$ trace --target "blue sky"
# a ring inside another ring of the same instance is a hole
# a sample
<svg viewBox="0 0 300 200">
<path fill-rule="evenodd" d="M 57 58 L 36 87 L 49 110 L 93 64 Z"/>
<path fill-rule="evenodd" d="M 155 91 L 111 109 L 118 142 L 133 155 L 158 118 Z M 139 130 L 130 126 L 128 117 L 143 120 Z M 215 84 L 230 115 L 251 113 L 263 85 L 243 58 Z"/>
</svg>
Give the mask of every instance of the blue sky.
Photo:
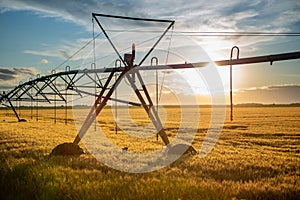
<svg viewBox="0 0 300 200">
<path fill-rule="evenodd" d="M 58 46 L 65 40 L 69 38 L 75 39 L 81 36 L 83 31 L 82 27 L 76 24 L 68 22 L 63 22 L 55 18 L 51 18 L 41 17 L 37 14 L 27 11 L 9 11 L 1 14 L 0 23 L 6 29 L 1 31 L 1 56 L 2 66 L 12 66 L 16 67 L 23 66 L 33 66 L 40 62 L 40 57 L 24 52 L 30 50 L 37 51 L 46 49 L 47 47 Z M 42 58 L 45 59 L 49 59 L 49 55 Z"/>
<path fill-rule="evenodd" d="M 91 16 L 92 12 L 117 15 L 169 19 L 176 20 L 172 41 L 176 40 L 180 45 L 180 37 L 176 37 L 176 32 L 181 31 L 235 31 L 242 32 L 246 31 L 265 32 L 300 32 L 300 2 L 295 0 L 288 0 L 284 1 L 276 0 L 230 1 L 225 2 L 217 0 L 206 1 L 202 0 L 196 1 L 189 0 L 183 1 L 159 0 L 146 1 L 140 0 L 127 1 L 121 0 L 103 1 L 91 0 L 61 1 L 57 0 L 47 1 L 29 0 L 25 1 L 9 0 L 1 0 L 0 5 L 0 70 L 0 88 L 12 87 L 20 81 L 25 80 L 37 73 L 47 74 L 61 63 L 70 55 L 92 38 L 92 25 Z M 274 63 L 271 68 L 267 63 L 239 67 L 235 67 L 235 83 L 236 97 L 240 103 L 249 101 L 247 94 L 251 94 L 252 102 L 271 103 L 275 93 L 284 97 L 273 101 L 280 103 L 300 102 L 300 79 L 300 60 Z M 300 37 L 261 37 L 202 37 L 198 36 L 191 39 L 204 49 L 213 60 L 228 59 L 230 48 L 236 44 L 240 47 L 242 57 L 300 51 Z M 79 65 L 91 49 L 83 52 L 67 64 Z M 220 73 L 226 89 L 228 88 L 228 69 L 221 69 Z M 264 101 L 255 97 L 260 95 L 252 95 L 253 91 L 266 94 L 272 93 Z M 119 24 L 110 23 L 107 28 L 126 29 Z M 182 44 L 181 55 L 188 56 L 189 49 Z M 19 69 L 27 69 L 25 73 Z M 1 78 L 5 76 L 10 78 Z"/>
</svg>

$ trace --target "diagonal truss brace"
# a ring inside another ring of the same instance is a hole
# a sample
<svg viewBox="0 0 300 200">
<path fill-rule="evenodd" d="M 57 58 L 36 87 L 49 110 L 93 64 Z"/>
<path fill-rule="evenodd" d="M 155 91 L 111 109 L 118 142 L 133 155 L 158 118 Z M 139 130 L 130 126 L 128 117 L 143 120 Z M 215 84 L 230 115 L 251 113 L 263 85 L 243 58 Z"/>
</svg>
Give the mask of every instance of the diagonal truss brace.
<svg viewBox="0 0 300 200">
<path fill-rule="evenodd" d="M 161 122 L 157 112 L 149 94 L 141 76 L 138 70 L 133 70 L 129 72 L 130 68 L 127 68 L 127 70 L 124 70 L 113 85 L 109 90 L 106 95 L 102 101 L 101 100 L 107 87 L 111 81 L 116 71 L 112 71 L 100 93 L 95 101 L 94 105 L 87 116 L 82 126 L 73 142 L 74 144 L 78 144 L 90 127 L 107 103 L 108 100 L 110 100 L 113 93 L 122 80 L 122 79 L 126 78 L 129 82 L 132 88 L 136 94 L 142 105 L 156 129 L 157 132 L 161 137 L 165 145 L 169 145 L 170 143 L 166 133 Z M 142 90 L 139 90 L 136 84 L 136 76 L 139 82 L 142 86 Z M 140 92 L 142 91 L 145 93 L 146 101 Z"/>
<path fill-rule="evenodd" d="M 156 47 L 161 40 L 174 24 L 176 22 L 173 20 L 167 20 L 153 19 L 145 18 L 129 17 L 110 15 L 100 14 L 96 13 L 92 13 L 93 20 L 94 19 L 95 19 L 101 30 L 110 44 L 114 50 L 118 57 L 124 65 L 126 67 L 128 67 L 127 63 L 125 61 L 120 54 L 118 50 L 111 39 L 110 38 L 98 19 L 97 16 L 102 17 L 103 17 L 122 19 L 138 21 L 159 22 L 157 23 L 169 23 L 169 25 L 165 30 L 163 33 L 153 45 L 149 51 L 147 53 L 142 59 L 139 63 L 138 66 L 142 65 L 143 63 Z"/>
</svg>

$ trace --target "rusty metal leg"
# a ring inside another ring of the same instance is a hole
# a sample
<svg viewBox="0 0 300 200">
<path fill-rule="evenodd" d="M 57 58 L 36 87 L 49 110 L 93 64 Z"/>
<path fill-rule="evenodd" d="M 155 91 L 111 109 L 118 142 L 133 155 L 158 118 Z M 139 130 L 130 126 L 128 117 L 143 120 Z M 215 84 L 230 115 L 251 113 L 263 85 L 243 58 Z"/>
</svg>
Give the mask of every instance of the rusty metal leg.
<svg viewBox="0 0 300 200">
<path fill-rule="evenodd" d="M 139 72 L 136 72 L 137 76 L 139 81 L 142 86 L 143 92 L 144 92 L 149 103 L 149 107 L 147 104 L 136 85 L 133 76 L 127 75 L 126 76 L 126 77 L 130 83 L 136 94 L 142 104 L 143 107 L 147 113 L 150 119 L 155 127 L 158 134 L 159 134 L 163 141 L 165 145 L 169 145 L 170 143 L 166 133 L 161 122 L 157 112 L 146 87 Z"/>
<path fill-rule="evenodd" d="M 7 98 L 7 99 L 9 103 L 11 108 L 16 116 L 18 120 L 19 122 L 20 120 L 20 118 L 17 112 L 14 107 L 9 98 Z"/>
<path fill-rule="evenodd" d="M 147 89 L 143 82 L 142 78 L 138 72 L 135 72 L 130 75 L 131 74 L 125 74 L 127 73 L 129 69 L 122 72 L 122 73 L 112 87 L 108 92 L 105 97 L 102 101 L 100 101 L 104 94 L 104 93 L 108 86 L 115 72 L 113 70 L 111 73 L 108 79 L 102 89 L 94 104 L 94 106 L 90 111 L 83 125 L 82 126 L 73 142 L 74 144 L 78 144 L 83 136 L 84 136 L 86 132 L 92 124 L 98 115 L 105 106 L 108 100 L 109 100 L 115 89 L 118 85 L 124 76 L 127 78 L 136 94 L 142 104 L 150 119 L 154 125 L 157 131 L 157 132 L 161 137 L 166 146 L 167 145 L 171 144 L 170 143 L 166 133 L 163 127 L 157 112 L 154 107 L 151 99 Z M 149 103 L 149 107 L 147 104 L 145 100 L 141 94 L 135 83 L 135 74 L 137 74 L 138 78 L 139 81 L 141 85 Z"/>
<path fill-rule="evenodd" d="M 102 101 L 99 106 L 100 107 L 94 108 L 96 107 L 96 103 L 95 105 L 92 109 L 88 116 L 87 117 L 83 125 L 77 135 L 73 142 L 74 144 L 78 144 L 89 128 L 95 120 L 98 115 L 105 106 L 106 104 L 106 102 Z"/>
<path fill-rule="evenodd" d="M 119 77 L 119 78 L 112 87 L 107 94 L 103 100 L 101 102 L 102 97 L 114 75 L 115 71 L 112 71 L 106 82 L 101 91 L 99 95 L 95 101 L 93 108 L 90 111 L 83 125 L 82 126 L 73 142 L 74 144 L 78 144 L 87 131 L 106 104 L 107 102 L 110 98 L 113 92 L 119 83 L 122 78 L 122 76 Z M 121 74 L 125 74 L 126 73 L 125 71 Z"/>
</svg>

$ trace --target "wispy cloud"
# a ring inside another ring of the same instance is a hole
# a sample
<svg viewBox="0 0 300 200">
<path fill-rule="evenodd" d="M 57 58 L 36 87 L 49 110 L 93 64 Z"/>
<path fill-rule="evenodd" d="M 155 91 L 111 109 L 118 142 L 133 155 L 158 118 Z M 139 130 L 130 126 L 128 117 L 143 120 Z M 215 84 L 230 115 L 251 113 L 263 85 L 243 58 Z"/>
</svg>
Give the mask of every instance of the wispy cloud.
<svg viewBox="0 0 300 200">
<path fill-rule="evenodd" d="M 285 77 L 296 78 L 300 78 L 300 74 L 281 74 L 281 76 Z"/>
<path fill-rule="evenodd" d="M 237 103 L 299 103 L 300 101 L 300 85 L 298 84 L 287 84 L 285 85 L 277 85 L 258 87 L 240 90 L 236 92 L 235 91 L 235 96 L 234 98 Z"/>
<path fill-rule="evenodd" d="M 58 52 L 44 51 L 28 50 L 24 50 L 23 53 L 28 54 L 42 56 L 53 57 L 57 57 L 59 56 Z"/>
<path fill-rule="evenodd" d="M 1 11 L 4 12 L 14 10 L 27 10 L 36 12 L 39 15 L 43 17 L 54 17 L 58 19 L 75 23 L 84 26 L 88 29 L 90 29 L 91 13 L 94 12 L 113 13 L 117 14 L 128 15 L 128 13 L 135 13 L 138 11 L 134 11 L 134 7 L 130 2 L 126 2 L 118 0 L 107 1 L 87 0 L 64 1 L 56 0 L 48 1 L 30 0 L 26 1 L 10 0 L 4 0 L 0 2 Z"/>
<path fill-rule="evenodd" d="M 242 89 L 239 91 L 236 92 L 254 91 L 263 90 L 263 91 L 270 90 L 268 91 L 273 90 L 283 89 L 298 88 L 296 89 L 300 88 L 300 85 L 298 84 L 284 84 L 280 85 L 273 85 L 267 86 L 255 87 L 244 89 Z"/>
<path fill-rule="evenodd" d="M 48 64 L 50 62 L 46 59 L 42 59 L 40 62 L 43 64 Z"/>
<path fill-rule="evenodd" d="M 72 55 L 81 48 L 88 43 L 91 39 L 82 38 L 75 41 L 65 41 L 61 44 L 54 47 L 46 45 L 43 49 L 39 50 L 23 50 L 22 53 L 27 54 L 39 56 L 48 57 L 53 57 L 58 58 L 64 60 L 68 59 L 73 60 L 77 60 L 86 59 L 92 48 L 92 42 L 88 47 L 88 48 L 82 50 L 81 54 L 75 56 L 71 58 Z M 47 59 L 43 59 L 43 62 L 40 63 L 46 64 L 45 61 Z"/>
<path fill-rule="evenodd" d="M 22 81 L 24 82 L 28 80 L 31 77 L 35 77 L 35 76 L 38 72 L 34 67 L 30 67 L 14 68 L 2 68 L 1 66 L 0 71 L 0 90 L 8 90 L 12 89 Z"/>
<path fill-rule="evenodd" d="M 299 3 L 296 1 L 267 1 L 259 0 L 246 2 L 244 1 L 230 1 L 225 3 L 218 0 L 212 0 L 208 2 L 203 0 L 197 1 L 176 1 L 168 0 L 164 1 L 158 0 L 149 1 L 135 0 L 130 1 L 116 0 L 104 0 L 100 1 L 94 0 L 87 0 L 65 1 L 55 0 L 49 1 L 29 0 L 25 1 L 11 0 L 3 0 L 0 4 L 1 11 L 4 12 L 10 10 L 29 10 L 37 12 L 40 16 L 47 17 L 55 17 L 59 19 L 73 22 L 77 24 L 85 26 L 87 29 L 91 29 L 91 13 L 94 12 L 119 15 L 142 17 L 173 18 L 178 22 L 179 27 L 187 29 L 208 30 L 244 30 L 255 29 L 260 31 L 265 30 L 272 31 L 284 27 L 291 29 L 290 25 L 300 20 L 299 12 Z"/>
<path fill-rule="evenodd" d="M 121 0 L 85 0 L 67 1 L 53 0 L 49 1 L 29 0 L 25 1 L 13 0 L 2 0 L 0 3 L 0 12 L 6 12 L 10 10 L 27 10 L 35 12 L 42 17 L 53 17 L 57 19 L 74 23 L 82 26 L 87 30 L 91 31 L 91 12 L 140 17 L 163 18 L 176 20 L 175 31 L 266 31 L 270 32 L 289 31 L 299 31 L 295 25 L 300 22 L 300 17 L 299 12 L 300 6 L 298 1 L 291 0 L 283 1 L 275 0 L 271 1 L 257 0 L 245 2 L 246 1 L 228 1 L 210 0 L 209 2 L 202 0 L 197 1 L 189 0 L 185 1 L 161 0 L 146 1 L 140 0 L 125 1 Z M 276 39 L 273 37 L 248 37 L 237 36 L 233 37 L 217 37 L 211 38 L 195 37 L 194 39 L 201 45 L 212 55 L 214 51 L 218 51 L 220 55 L 227 56 L 228 50 L 234 45 L 239 44 L 240 47 L 245 47 L 243 53 L 252 52 L 257 50 L 256 44 L 271 41 Z M 70 51 L 74 46 L 70 44 L 69 45 L 52 51 L 28 50 L 23 52 L 36 55 L 57 57 L 63 59 L 72 52 Z M 120 25 L 116 20 L 112 20 L 109 25 L 113 28 Z"/>
<path fill-rule="evenodd" d="M 35 70 L 34 70 L 31 68 L 0 68 L 0 80 L 7 81 L 13 80 L 19 78 L 19 76 L 30 76 L 34 75 Z"/>
</svg>

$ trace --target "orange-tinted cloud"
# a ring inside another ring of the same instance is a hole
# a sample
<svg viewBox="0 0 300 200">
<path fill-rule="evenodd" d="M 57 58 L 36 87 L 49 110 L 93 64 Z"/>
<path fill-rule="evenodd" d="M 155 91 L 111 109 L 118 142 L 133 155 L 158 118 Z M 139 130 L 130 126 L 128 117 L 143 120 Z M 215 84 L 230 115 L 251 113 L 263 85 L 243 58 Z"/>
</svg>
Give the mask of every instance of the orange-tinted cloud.
<svg viewBox="0 0 300 200">
<path fill-rule="evenodd" d="M 274 85 L 272 86 L 268 86 L 264 87 L 254 88 L 242 90 L 235 92 L 234 98 L 234 102 L 239 103 L 260 103 L 271 104 L 273 103 L 278 104 L 295 103 L 299 103 L 300 101 L 300 85 Z"/>
<path fill-rule="evenodd" d="M 43 64 L 48 64 L 50 62 L 46 59 L 42 59 L 40 62 Z"/>
</svg>

